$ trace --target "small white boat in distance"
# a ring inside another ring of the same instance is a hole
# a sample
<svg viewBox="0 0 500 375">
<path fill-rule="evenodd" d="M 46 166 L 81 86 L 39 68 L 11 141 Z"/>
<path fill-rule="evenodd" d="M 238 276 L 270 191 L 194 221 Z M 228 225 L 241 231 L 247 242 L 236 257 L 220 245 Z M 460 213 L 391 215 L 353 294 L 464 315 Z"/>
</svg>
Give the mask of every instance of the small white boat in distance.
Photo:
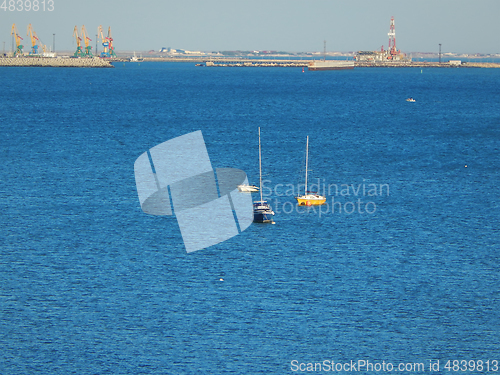
<svg viewBox="0 0 500 375">
<path fill-rule="evenodd" d="M 414 100 L 411 96 L 410 98 L 407 98 L 406 101 L 409 102 L 415 102 L 415 98 Z"/>
<path fill-rule="evenodd" d="M 260 188 L 254 185 L 238 185 L 238 190 L 241 192 L 258 192 Z"/>
<path fill-rule="evenodd" d="M 141 57 L 137 57 L 135 51 L 134 52 L 134 56 L 129 59 L 130 62 L 142 62 L 144 60 L 141 54 Z"/>
</svg>

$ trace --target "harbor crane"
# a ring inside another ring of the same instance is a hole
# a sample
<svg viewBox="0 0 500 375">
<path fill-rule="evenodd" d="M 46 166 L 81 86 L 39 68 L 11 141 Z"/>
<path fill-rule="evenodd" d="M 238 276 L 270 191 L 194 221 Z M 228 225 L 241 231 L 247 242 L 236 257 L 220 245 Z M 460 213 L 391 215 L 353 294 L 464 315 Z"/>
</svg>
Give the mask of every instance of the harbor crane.
<svg viewBox="0 0 500 375">
<path fill-rule="evenodd" d="M 81 47 L 81 42 L 82 38 L 78 35 L 78 31 L 77 26 L 75 26 L 73 36 L 76 37 L 77 49 L 74 54 L 74 57 L 81 57 L 85 54 L 84 53 Z"/>
<path fill-rule="evenodd" d="M 101 24 L 98 28 L 98 36 L 100 36 L 100 39 L 103 46 L 103 51 L 100 56 L 103 58 L 111 57 L 110 56 L 108 50 L 109 45 L 109 41 L 107 37 L 105 38 L 104 39 L 103 32 Z"/>
<path fill-rule="evenodd" d="M 21 45 L 21 40 L 23 40 L 23 39 L 19 34 L 17 31 L 16 25 L 14 24 L 13 24 L 11 32 L 11 35 L 14 35 L 15 40 L 16 44 L 16 49 L 14 52 L 14 57 L 19 55 L 23 55 L 23 45 Z"/>
<path fill-rule="evenodd" d="M 116 57 L 116 55 L 114 51 L 113 43 L 113 39 L 111 35 L 111 27 L 108 27 L 108 37 L 107 37 L 109 41 L 109 53 L 110 57 Z"/>
<path fill-rule="evenodd" d="M 46 53 L 47 53 L 47 50 L 46 45 L 44 45 L 36 33 L 37 32 L 33 32 L 34 35 L 38 42 L 40 47 L 41 47 L 43 52 Z"/>
<path fill-rule="evenodd" d="M 108 36 L 104 37 L 102 25 L 101 24 L 98 28 L 98 38 L 99 36 L 103 46 L 103 51 L 100 56 L 100 57 L 105 58 L 116 57 L 116 56 L 113 45 L 113 39 L 111 35 L 111 27 L 108 28 Z"/>
<path fill-rule="evenodd" d="M 91 51 L 92 47 L 89 42 L 89 41 L 93 41 L 88 37 L 86 29 L 84 25 L 82 25 L 81 34 L 82 39 L 84 40 L 85 46 L 85 56 L 88 57 L 93 57 L 93 55 Z"/>
<path fill-rule="evenodd" d="M 31 24 L 29 24 L 27 30 L 27 36 L 30 36 L 31 41 L 32 45 L 31 52 L 30 50 L 29 55 L 39 55 L 39 51 L 38 50 L 39 46 L 36 44 L 40 42 L 39 39 L 33 29 Z"/>
</svg>

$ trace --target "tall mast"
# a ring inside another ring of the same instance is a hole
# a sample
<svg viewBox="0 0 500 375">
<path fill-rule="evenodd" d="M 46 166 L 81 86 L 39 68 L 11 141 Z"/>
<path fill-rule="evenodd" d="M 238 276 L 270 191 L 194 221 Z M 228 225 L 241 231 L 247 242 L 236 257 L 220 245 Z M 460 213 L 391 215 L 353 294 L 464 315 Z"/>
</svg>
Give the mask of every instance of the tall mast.
<svg viewBox="0 0 500 375">
<path fill-rule="evenodd" d="M 308 137 L 307 135 L 306 148 L 306 164 L 305 181 L 305 193 L 307 196 L 307 178 L 308 162 Z"/>
<path fill-rule="evenodd" d="M 262 178 L 261 153 L 261 147 L 260 130 L 260 126 L 259 128 L 259 167 L 260 185 L 260 193 L 261 201 L 263 201 L 262 186 Z"/>
</svg>

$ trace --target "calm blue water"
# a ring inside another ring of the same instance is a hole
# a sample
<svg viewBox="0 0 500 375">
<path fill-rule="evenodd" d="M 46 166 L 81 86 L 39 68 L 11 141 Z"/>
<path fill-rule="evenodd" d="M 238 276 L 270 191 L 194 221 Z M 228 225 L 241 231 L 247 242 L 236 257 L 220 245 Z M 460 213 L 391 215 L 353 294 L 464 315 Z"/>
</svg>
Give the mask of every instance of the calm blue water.
<svg viewBox="0 0 500 375">
<path fill-rule="evenodd" d="M 108 70 L 72 69 L 0 68 L 0 212 L 0 374 L 293 374 L 291 363 L 365 360 L 374 363 L 424 363 L 429 374 L 428 362 L 440 360 L 440 373 L 448 360 L 500 360 L 500 69 L 356 69 L 352 71 L 310 72 L 286 68 L 198 68 L 184 63 L 125 63 Z M 241 168 L 253 183 L 258 183 L 258 126 L 262 129 L 263 166 L 269 200 L 277 214 L 275 225 L 253 225 L 237 237 L 207 249 L 186 255 L 176 218 L 148 216 L 141 211 L 136 192 L 133 165 L 138 155 L 161 142 L 201 129 L 213 166 Z M 302 183 L 306 135 L 310 137 L 310 183 L 318 180 L 328 195 L 328 213 L 296 206 L 288 184 Z M 411 95 L 416 103 L 404 101 Z"/>
</svg>

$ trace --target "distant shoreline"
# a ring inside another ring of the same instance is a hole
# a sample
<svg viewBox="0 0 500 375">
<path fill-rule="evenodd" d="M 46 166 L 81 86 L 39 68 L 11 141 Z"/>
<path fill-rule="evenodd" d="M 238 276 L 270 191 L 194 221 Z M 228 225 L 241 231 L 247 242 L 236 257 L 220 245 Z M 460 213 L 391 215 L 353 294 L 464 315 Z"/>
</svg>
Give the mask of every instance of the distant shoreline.
<svg viewBox="0 0 500 375">
<path fill-rule="evenodd" d="M 144 57 L 142 61 L 134 63 L 139 64 L 142 62 L 177 62 L 190 63 L 200 65 L 204 65 L 208 62 L 214 63 L 211 66 L 220 67 L 308 67 L 311 62 L 319 60 L 317 59 L 286 59 L 268 58 L 264 59 L 235 57 L 231 58 L 227 57 L 208 58 L 206 57 Z M 130 61 L 130 58 L 115 58 L 111 59 L 91 58 L 60 58 L 38 57 L 20 57 L 16 58 L 8 57 L 4 57 L 0 59 L 0 67 L 73 67 L 96 68 L 114 68 L 113 63 L 121 63 Z M 458 60 L 452 60 L 445 62 L 407 61 L 381 62 L 354 61 L 355 68 L 456 68 L 500 68 L 500 63 L 486 62 L 465 62 Z"/>
<path fill-rule="evenodd" d="M 238 58 L 226 58 L 222 57 L 214 58 L 191 57 L 191 58 L 184 57 L 180 58 L 170 57 L 166 58 L 156 57 L 145 57 L 143 62 L 182 62 L 200 64 L 205 63 L 209 61 L 214 63 L 214 66 L 239 67 L 269 67 L 273 66 L 280 67 L 307 67 L 315 59 L 260 59 Z M 354 61 L 354 66 L 359 68 L 364 67 L 418 68 L 427 68 L 431 67 L 446 68 L 500 68 L 500 63 L 478 62 L 465 62 L 453 60 L 448 62 L 425 62 L 421 61 L 399 62 L 360 62 Z"/>
</svg>

